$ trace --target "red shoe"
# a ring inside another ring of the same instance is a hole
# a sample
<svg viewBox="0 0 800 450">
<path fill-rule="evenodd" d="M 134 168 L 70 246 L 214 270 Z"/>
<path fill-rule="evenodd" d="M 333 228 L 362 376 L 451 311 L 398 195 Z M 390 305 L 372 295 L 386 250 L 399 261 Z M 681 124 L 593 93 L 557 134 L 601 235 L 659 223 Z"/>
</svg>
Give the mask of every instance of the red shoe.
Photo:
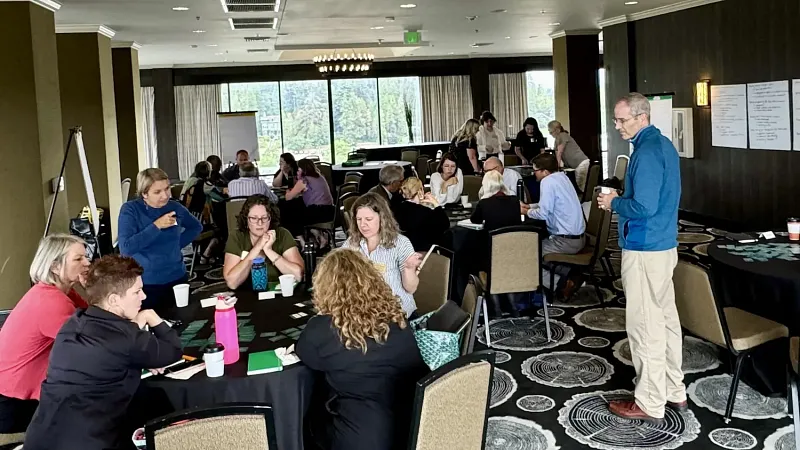
<svg viewBox="0 0 800 450">
<path fill-rule="evenodd" d="M 640 407 L 633 401 L 613 401 L 609 403 L 609 411 L 616 416 L 626 419 L 633 420 L 640 420 L 659 425 L 665 422 L 663 418 L 656 418 L 650 416 L 640 409 Z"/>
</svg>

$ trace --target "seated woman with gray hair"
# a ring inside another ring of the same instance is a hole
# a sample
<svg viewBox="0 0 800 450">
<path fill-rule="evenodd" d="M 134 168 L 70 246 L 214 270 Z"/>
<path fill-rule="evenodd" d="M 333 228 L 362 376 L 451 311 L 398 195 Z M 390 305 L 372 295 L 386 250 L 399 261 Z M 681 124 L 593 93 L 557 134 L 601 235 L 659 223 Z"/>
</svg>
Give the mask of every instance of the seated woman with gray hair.
<svg viewBox="0 0 800 450">
<path fill-rule="evenodd" d="M 87 308 L 87 302 L 72 288 L 78 283 L 84 284 L 89 265 L 83 239 L 65 234 L 54 234 L 44 238 L 40 243 L 29 270 L 31 280 L 34 284 L 16 305 L 0 330 L 0 434 L 21 433 L 25 431 L 38 405 L 41 385 L 45 378 L 49 358 L 55 337 L 61 327 L 78 308 Z"/>
<path fill-rule="evenodd" d="M 497 170 L 487 171 L 482 180 L 482 186 L 479 195 L 481 198 L 475 210 L 470 218 L 471 222 L 478 224 L 483 223 L 484 229 L 487 233 L 500 228 L 520 224 L 519 199 L 506 189 L 504 182 L 503 177 Z"/>
</svg>

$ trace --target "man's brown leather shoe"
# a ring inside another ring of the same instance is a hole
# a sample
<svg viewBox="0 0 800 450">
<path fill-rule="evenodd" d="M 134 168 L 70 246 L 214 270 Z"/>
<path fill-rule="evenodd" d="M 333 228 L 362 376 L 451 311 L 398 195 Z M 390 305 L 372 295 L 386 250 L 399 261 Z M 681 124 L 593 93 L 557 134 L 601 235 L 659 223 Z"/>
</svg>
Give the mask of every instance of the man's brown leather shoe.
<svg viewBox="0 0 800 450">
<path fill-rule="evenodd" d="M 675 402 L 668 402 L 667 401 L 666 406 L 676 411 L 680 412 L 684 412 L 688 410 L 688 402 L 689 401 L 685 400 L 684 401 L 679 403 Z"/>
<path fill-rule="evenodd" d="M 664 419 L 652 417 L 647 414 L 639 408 L 635 401 L 613 401 L 609 403 L 609 411 L 616 416 L 627 419 L 634 420 L 640 420 L 659 425 L 664 423 Z"/>
</svg>

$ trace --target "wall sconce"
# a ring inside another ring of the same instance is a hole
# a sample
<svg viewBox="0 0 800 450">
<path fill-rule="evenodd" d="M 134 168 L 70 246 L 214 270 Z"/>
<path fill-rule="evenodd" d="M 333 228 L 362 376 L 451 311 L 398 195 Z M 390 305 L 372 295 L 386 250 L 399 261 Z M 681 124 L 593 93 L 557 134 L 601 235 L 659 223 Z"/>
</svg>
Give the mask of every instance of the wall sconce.
<svg viewBox="0 0 800 450">
<path fill-rule="evenodd" d="M 709 96 L 709 88 L 710 80 L 702 80 L 696 83 L 695 93 L 696 101 L 696 106 L 701 107 L 707 107 L 710 105 Z"/>
</svg>

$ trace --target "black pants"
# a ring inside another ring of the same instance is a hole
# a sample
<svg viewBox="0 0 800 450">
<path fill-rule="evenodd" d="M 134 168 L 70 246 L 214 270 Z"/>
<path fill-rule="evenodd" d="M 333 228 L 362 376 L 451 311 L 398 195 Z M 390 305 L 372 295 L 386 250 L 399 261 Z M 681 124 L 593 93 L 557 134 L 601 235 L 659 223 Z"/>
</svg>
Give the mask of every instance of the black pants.
<svg viewBox="0 0 800 450">
<path fill-rule="evenodd" d="M 158 285 L 144 285 L 143 288 L 146 298 L 142 303 L 141 309 L 152 309 L 160 314 L 168 308 L 175 306 L 175 300 L 174 293 L 172 288 L 176 285 L 186 283 L 188 279 L 188 275 L 184 275 L 183 277 L 170 283 Z"/>
<path fill-rule="evenodd" d="M 39 403 L 37 400 L 21 400 L 0 395 L 0 433 L 7 434 L 25 432 Z"/>
</svg>

